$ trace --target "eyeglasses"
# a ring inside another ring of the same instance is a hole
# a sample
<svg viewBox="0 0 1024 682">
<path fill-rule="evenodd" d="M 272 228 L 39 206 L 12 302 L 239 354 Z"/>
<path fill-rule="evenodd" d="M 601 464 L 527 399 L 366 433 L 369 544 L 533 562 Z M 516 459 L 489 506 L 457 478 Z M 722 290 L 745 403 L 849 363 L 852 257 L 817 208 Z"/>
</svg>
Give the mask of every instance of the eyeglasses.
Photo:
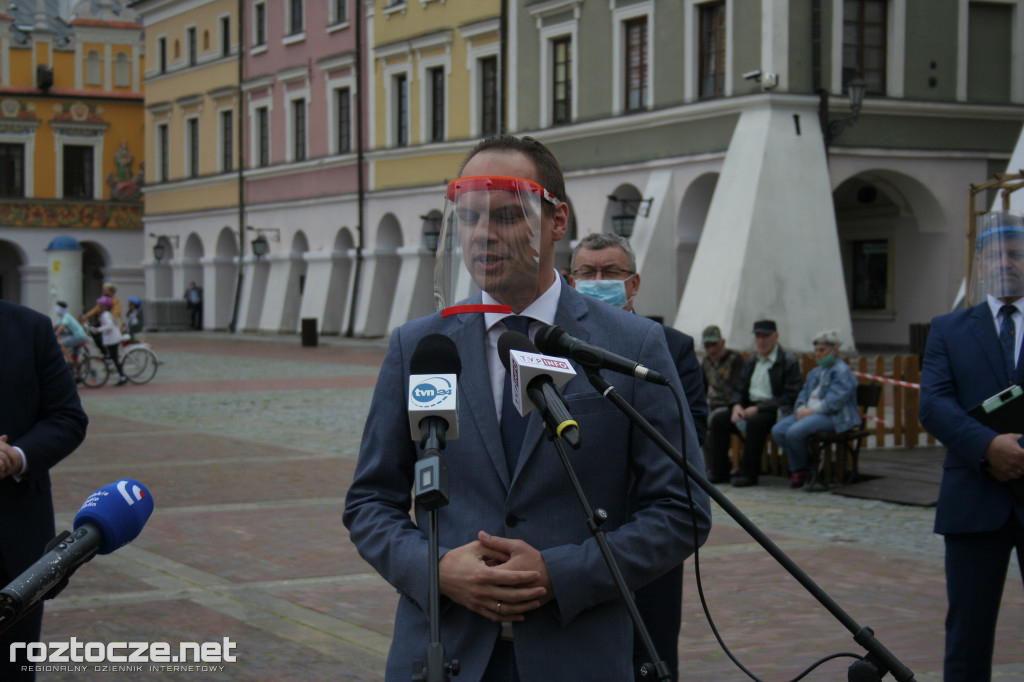
<svg viewBox="0 0 1024 682">
<path fill-rule="evenodd" d="M 572 272 L 574 277 L 581 280 L 591 280 L 599 278 L 607 280 L 623 280 L 636 273 L 615 267 L 600 269 L 581 268 Z"/>
</svg>

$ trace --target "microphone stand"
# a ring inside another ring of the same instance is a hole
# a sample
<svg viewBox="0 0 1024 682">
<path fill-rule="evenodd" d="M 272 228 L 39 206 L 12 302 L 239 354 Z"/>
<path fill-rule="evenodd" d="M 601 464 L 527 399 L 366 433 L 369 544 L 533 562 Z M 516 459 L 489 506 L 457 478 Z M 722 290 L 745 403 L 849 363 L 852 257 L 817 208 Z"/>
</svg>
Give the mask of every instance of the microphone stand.
<svg viewBox="0 0 1024 682">
<path fill-rule="evenodd" d="M 424 449 L 424 457 L 415 464 L 415 500 L 428 511 L 428 602 L 430 638 L 426 653 L 426 666 L 420 659 L 413 663 L 412 682 L 448 682 L 450 675 L 459 675 L 459 660 L 447 662 L 445 648 L 440 638 L 439 542 L 438 510 L 449 503 L 447 468 L 440 458 L 440 452 L 445 446 L 445 434 L 441 419 L 427 419 L 427 429 L 422 438 L 421 445 Z"/>
<path fill-rule="evenodd" d="M 597 543 L 601 553 L 632 619 L 650 660 L 655 662 L 654 666 L 659 681 L 671 680 L 671 675 L 666 663 L 659 658 L 654 644 L 638 610 L 634 600 L 608 543 L 603 526 L 608 517 L 607 512 L 603 509 L 592 509 L 559 436 L 553 431 L 549 423 L 545 420 L 545 432 L 554 445 L 585 513 L 587 526 Z"/>
<path fill-rule="evenodd" d="M 868 651 L 867 656 L 851 665 L 848 670 L 848 681 L 853 682 L 879 682 L 889 672 L 900 682 L 913 682 L 914 674 L 878 641 L 871 628 L 861 626 L 848 614 L 793 561 L 778 547 L 696 468 L 677 451 L 646 419 L 618 394 L 613 386 L 592 368 L 584 367 L 589 380 L 596 390 L 607 398 L 649 437 L 702 488 L 757 542 L 774 558 L 853 635 L 854 640 Z"/>
</svg>

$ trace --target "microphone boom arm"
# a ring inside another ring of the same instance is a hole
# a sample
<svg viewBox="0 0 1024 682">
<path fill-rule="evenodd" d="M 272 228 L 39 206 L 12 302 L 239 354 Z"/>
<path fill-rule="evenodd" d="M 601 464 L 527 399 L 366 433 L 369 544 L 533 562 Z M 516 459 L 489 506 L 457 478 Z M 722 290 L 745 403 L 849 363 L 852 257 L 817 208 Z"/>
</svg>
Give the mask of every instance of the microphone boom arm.
<svg viewBox="0 0 1024 682">
<path fill-rule="evenodd" d="M 854 640 L 868 651 L 868 656 L 852 665 L 850 669 L 851 679 L 853 674 L 865 674 L 865 666 L 870 667 L 869 674 L 879 680 L 889 671 L 898 682 L 913 682 L 915 676 L 906 666 L 880 643 L 870 628 L 861 626 L 847 613 L 791 559 L 773 542 L 698 470 L 631 405 L 617 393 L 613 386 L 596 371 L 585 367 L 585 372 L 594 388 L 607 398 L 637 426 L 678 465 L 756 541 L 777 561 L 854 636 Z M 858 680 L 869 679 L 858 676 Z"/>
</svg>

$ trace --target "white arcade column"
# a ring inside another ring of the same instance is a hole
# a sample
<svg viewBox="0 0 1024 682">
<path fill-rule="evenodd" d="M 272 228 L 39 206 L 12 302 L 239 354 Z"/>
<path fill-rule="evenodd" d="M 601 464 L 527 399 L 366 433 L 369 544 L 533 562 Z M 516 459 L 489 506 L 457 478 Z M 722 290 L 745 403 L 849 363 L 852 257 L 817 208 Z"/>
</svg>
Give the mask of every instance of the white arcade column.
<svg viewBox="0 0 1024 682">
<path fill-rule="evenodd" d="M 752 325 L 755 320 L 769 317 L 778 323 L 781 344 L 793 351 L 809 351 L 814 334 L 825 328 L 840 328 L 844 347 L 853 349 L 852 330 L 845 286 L 826 155 L 816 108 L 787 101 L 785 107 L 774 108 L 770 102 L 742 112 L 722 167 L 674 325 L 679 328 L 696 329 L 716 323 L 737 348 L 753 348 Z"/>
</svg>

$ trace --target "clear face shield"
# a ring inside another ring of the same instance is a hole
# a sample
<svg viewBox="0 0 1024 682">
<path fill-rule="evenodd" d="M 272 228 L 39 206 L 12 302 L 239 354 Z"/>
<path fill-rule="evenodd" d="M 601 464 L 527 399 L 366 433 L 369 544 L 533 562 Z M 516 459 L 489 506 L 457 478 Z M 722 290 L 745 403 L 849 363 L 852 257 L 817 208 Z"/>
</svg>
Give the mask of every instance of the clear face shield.
<svg viewBox="0 0 1024 682">
<path fill-rule="evenodd" d="M 983 216 L 981 227 L 975 240 L 968 298 L 968 303 L 972 305 L 985 301 L 988 295 L 1003 299 L 1013 299 L 1024 296 L 1024 216 L 1014 211 L 989 212 Z"/>
<path fill-rule="evenodd" d="M 480 290 L 486 291 L 498 301 L 518 312 L 535 299 L 539 293 L 541 259 L 542 213 L 545 202 L 558 206 L 561 201 L 536 183 L 522 178 L 499 176 L 468 176 L 449 182 L 435 265 L 434 292 L 436 309 L 448 314 L 459 311 L 454 305 Z"/>
</svg>

